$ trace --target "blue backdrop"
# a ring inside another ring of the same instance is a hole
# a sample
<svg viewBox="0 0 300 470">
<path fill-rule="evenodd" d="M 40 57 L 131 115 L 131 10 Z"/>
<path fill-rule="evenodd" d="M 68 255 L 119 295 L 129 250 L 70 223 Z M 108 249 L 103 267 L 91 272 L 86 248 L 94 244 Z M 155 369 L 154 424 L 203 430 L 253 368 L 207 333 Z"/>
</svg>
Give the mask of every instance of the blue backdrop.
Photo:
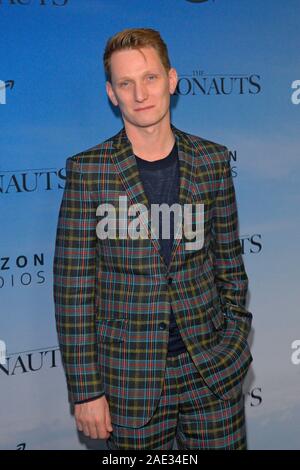
<svg viewBox="0 0 300 470">
<path fill-rule="evenodd" d="M 209 0 L 205 1 L 163 0 L 1 0 L 0 5 L 0 159 L 1 248 L 0 255 L 0 385 L 2 405 L 0 409 L 0 449 L 83 449 L 89 447 L 105 448 L 104 441 L 91 441 L 78 435 L 68 402 L 66 385 L 61 363 L 55 327 L 52 291 L 52 267 L 57 216 L 65 177 L 65 161 L 67 157 L 96 144 L 116 133 L 122 125 L 120 118 L 113 113 L 106 95 L 102 56 L 107 38 L 125 27 L 151 27 L 159 30 L 169 47 L 170 58 L 180 77 L 177 92 L 172 105 L 172 122 L 179 128 L 229 147 L 239 209 L 240 233 L 246 267 L 250 282 L 249 309 L 253 314 L 253 329 L 249 338 L 254 359 L 244 385 L 246 404 L 248 443 L 249 449 L 299 449 L 300 393 L 299 381 L 300 361 L 300 326 L 297 296 L 299 280 L 299 180 L 300 62 L 298 49 L 300 5 L 299 0 L 284 2 L 277 0 Z"/>
</svg>

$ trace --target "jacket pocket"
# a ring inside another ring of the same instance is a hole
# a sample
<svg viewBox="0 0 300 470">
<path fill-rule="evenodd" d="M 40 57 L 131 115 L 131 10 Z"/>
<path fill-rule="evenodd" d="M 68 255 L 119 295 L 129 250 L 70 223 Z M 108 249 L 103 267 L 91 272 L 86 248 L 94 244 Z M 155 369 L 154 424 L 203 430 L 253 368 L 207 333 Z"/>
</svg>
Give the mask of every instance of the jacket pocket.
<svg viewBox="0 0 300 470">
<path fill-rule="evenodd" d="M 128 324 L 128 319 L 125 318 L 121 319 L 103 319 L 97 320 L 96 324 L 97 330 L 97 336 L 99 341 L 108 342 L 123 342 L 125 337 Z"/>
<path fill-rule="evenodd" d="M 225 325 L 225 320 L 224 313 L 219 309 L 214 308 L 216 307 L 212 307 L 210 308 L 208 313 L 209 317 L 214 329 L 220 331 L 218 330 L 223 330 Z"/>
</svg>

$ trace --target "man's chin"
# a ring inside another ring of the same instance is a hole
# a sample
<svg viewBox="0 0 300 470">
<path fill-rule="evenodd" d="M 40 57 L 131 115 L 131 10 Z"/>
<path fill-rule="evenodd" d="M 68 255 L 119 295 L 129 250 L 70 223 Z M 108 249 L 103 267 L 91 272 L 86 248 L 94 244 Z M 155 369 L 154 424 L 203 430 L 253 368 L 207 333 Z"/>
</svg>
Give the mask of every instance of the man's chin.
<svg viewBox="0 0 300 470">
<path fill-rule="evenodd" d="M 162 122 L 165 117 L 166 116 L 162 116 L 162 117 L 155 119 L 150 119 L 128 120 L 123 118 L 125 123 L 127 123 L 132 126 L 142 128 L 146 128 L 155 126 Z"/>
</svg>

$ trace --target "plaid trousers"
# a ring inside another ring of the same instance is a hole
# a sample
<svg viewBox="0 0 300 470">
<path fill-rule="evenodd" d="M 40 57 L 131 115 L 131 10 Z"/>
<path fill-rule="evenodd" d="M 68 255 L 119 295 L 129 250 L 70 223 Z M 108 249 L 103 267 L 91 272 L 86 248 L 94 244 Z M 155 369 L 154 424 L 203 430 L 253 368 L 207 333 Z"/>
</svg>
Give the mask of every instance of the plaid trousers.
<svg viewBox="0 0 300 470">
<path fill-rule="evenodd" d="M 242 393 L 237 399 L 223 400 L 212 393 L 203 380 L 199 372 L 195 366 L 189 353 L 185 352 L 175 356 L 167 357 L 164 383 L 161 396 L 157 407 L 149 422 L 145 426 L 138 428 L 131 428 L 113 424 L 113 431 L 106 442 L 108 449 L 115 450 L 130 450 L 134 449 L 145 450 L 172 450 L 175 438 L 179 449 L 246 450 L 246 440 L 244 406 L 244 398 Z"/>
</svg>

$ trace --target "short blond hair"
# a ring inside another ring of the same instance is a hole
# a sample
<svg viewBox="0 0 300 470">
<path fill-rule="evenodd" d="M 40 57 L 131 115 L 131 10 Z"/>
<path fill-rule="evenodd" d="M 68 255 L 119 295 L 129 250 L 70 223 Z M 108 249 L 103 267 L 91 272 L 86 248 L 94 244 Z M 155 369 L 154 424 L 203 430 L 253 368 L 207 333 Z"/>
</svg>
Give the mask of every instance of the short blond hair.
<svg viewBox="0 0 300 470">
<path fill-rule="evenodd" d="M 126 49 L 139 49 L 145 47 L 152 47 L 156 50 L 163 65 L 167 73 L 170 70 L 171 66 L 168 54 L 168 49 L 159 32 L 150 28 L 129 28 L 121 31 L 108 39 L 103 56 L 104 68 L 108 80 L 111 81 L 111 57 L 114 52 Z"/>
</svg>

